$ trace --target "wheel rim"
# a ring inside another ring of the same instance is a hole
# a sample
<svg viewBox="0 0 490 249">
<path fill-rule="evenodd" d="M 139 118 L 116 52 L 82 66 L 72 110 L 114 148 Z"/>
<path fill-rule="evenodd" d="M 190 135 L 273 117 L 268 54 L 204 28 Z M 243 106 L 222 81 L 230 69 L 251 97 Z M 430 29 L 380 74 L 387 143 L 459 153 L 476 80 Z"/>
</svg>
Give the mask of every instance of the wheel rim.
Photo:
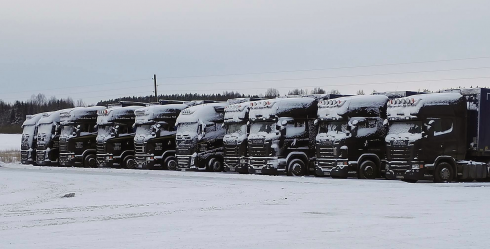
<svg viewBox="0 0 490 249">
<path fill-rule="evenodd" d="M 175 170 L 177 165 L 177 162 L 174 160 L 169 160 L 168 165 L 167 163 L 167 168 L 170 170 Z"/>
<path fill-rule="evenodd" d="M 130 160 L 127 160 L 126 166 L 128 169 L 132 169 L 135 168 L 135 161 L 132 159 L 128 159 Z"/>
<path fill-rule="evenodd" d="M 374 168 L 372 166 L 369 165 L 363 168 L 365 169 L 363 171 L 365 176 L 368 177 L 372 177 L 374 174 Z"/>
<path fill-rule="evenodd" d="M 294 163 L 292 169 L 292 174 L 296 176 L 298 176 L 302 175 L 302 165 L 299 163 Z"/>
<path fill-rule="evenodd" d="M 213 170 L 216 171 L 220 171 L 221 165 L 221 163 L 220 162 L 216 160 L 213 164 Z"/>
<path fill-rule="evenodd" d="M 441 179 L 445 181 L 449 180 L 451 175 L 451 173 L 449 169 L 447 168 L 443 168 L 442 170 L 441 168 L 440 175 Z"/>
<path fill-rule="evenodd" d="M 88 162 L 89 166 L 93 168 L 94 167 L 96 166 L 96 160 L 93 158 L 89 158 Z"/>
</svg>

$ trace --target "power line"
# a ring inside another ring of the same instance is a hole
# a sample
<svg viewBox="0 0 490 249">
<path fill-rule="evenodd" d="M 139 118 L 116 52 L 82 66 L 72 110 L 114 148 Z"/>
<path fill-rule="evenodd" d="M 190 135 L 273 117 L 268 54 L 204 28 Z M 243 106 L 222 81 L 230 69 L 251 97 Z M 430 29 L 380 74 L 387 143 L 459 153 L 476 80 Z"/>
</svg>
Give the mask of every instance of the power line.
<svg viewBox="0 0 490 249">
<path fill-rule="evenodd" d="M 259 72 L 245 73 L 223 74 L 196 75 L 192 76 L 188 76 L 162 77 L 165 79 L 170 79 L 191 78 L 212 77 L 235 76 L 251 75 L 270 74 L 280 73 L 299 72 L 313 71 L 332 70 L 344 69 L 363 68 L 372 67 L 389 66 L 402 65 L 417 64 L 430 63 L 443 62 L 456 61 L 469 60 L 482 59 L 486 59 L 490 58 L 490 56 L 484 56 L 480 57 L 475 57 L 452 59 L 436 60 L 420 61 L 410 62 L 392 63 L 382 64 L 360 65 L 355 66 L 335 67 L 328 68 L 308 69 L 287 70 L 277 71 L 271 71 Z"/>
</svg>

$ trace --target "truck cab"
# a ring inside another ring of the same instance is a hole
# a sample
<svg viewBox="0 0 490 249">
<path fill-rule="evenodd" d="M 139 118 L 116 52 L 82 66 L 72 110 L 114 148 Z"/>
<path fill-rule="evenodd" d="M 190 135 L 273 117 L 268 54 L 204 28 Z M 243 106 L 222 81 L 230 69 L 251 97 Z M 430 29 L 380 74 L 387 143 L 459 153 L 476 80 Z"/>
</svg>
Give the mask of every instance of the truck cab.
<svg viewBox="0 0 490 249">
<path fill-rule="evenodd" d="M 30 115 L 26 115 L 26 119 L 22 125 L 23 130 L 22 134 L 21 143 L 21 164 L 36 164 L 36 156 L 37 134 L 39 124 L 39 120 L 42 118 L 43 114 L 41 112 L 40 114 Z"/>
<path fill-rule="evenodd" d="M 247 139 L 248 161 L 248 165 L 249 173 L 266 174 L 285 174 L 299 176 L 305 175 L 315 170 L 312 163 L 314 160 L 314 140 L 317 130 L 314 124 L 317 110 L 317 99 L 310 97 L 292 97 L 290 98 L 278 98 L 251 102 L 249 115 L 250 125 L 250 133 Z"/>
<path fill-rule="evenodd" d="M 386 112 L 388 97 L 381 95 L 361 95 L 320 101 L 318 105 L 318 118 L 319 130 L 316 139 L 316 176 L 331 176 L 335 178 L 345 178 L 349 176 L 349 173 L 357 173 L 357 177 L 362 178 L 374 178 L 380 176 L 381 161 L 384 157 L 384 139 L 387 129 L 387 125 L 383 122 L 386 118 Z"/>
<path fill-rule="evenodd" d="M 98 111 L 97 124 L 97 135 L 96 139 L 97 145 L 97 163 L 98 167 L 136 168 L 136 162 L 134 156 L 134 140 L 135 134 L 134 129 L 135 117 L 135 110 L 143 107 L 141 106 L 133 106 L 128 106 L 114 106 L 107 109 Z"/>
<path fill-rule="evenodd" d="M 432 178 L 434 182 L 447 182 L 458 179 L 462 180 L 487 179 L 489 152 L 490 140 L 486 131 L 489 123 L 487 114 L 490 109 L 490 102 L 487 95 L 490 94 L 489 89 L 474 89 L 467 91 L 459 89 L 453 92 L 419 95 L 391 100 L 388 105 L 389 131 L 385 140 L 387 148 L 386 167 L 386 179 L 400 179 L 410 182 L 415 182 L 419 180 Z"/>
<path fill-rule="evenodd" d="M 70 109 L 64 109 L 66 110 L 61 110 L 42 114 L 42 118 L 38 121 L 38 125 L 36 151 L 36 164 L 41 166 L 52 165 L 57 165 L 59 160 L 59 138 L 61 130 L 60 121 L 60 113 Z"/>
<path fill-rule="evenodd" d="M 59 161 L 60 165 L 65 166 L 97 167 L 96 156 L 96 139 L 97 133 L 96 128 L 97 114 L 98 112 L 106 109 L 106 107 L 100 106 L 95 106 L 91 107 L 78 107 L 65 111 L 61 112 L 60 116 L 61 120 L 61 132 L 59 139 L 60 156 Z"/>
<path fill-rule="evenodd" d="M 234 99 L 230 105 L 225 108 L 224 121 L 225 135 L 223 139 L 224 147 L 224 167 L 225 171 L 244 173 L 248 173 L 247 156 L 247 139 L 249 132 L 250 124 L 249 120 L 250 100 L 255 101 L 259 99 L 252 99 L 248 98 L 246 99 Z"/>
<path fill-rule="evenodd" d="M 225 103 L 211 103 L 193 106 L 185 109 L 181 112 L 177 119 L 177 132 L 176 136 L 178 168 L 182 170 L 191 169 L 189 170 L 211 171 L 218 172 L 223 171 L 223 162 L 224 158 L 223 147 L 223 138 L 225 134 L 225 129 L 223 128 L 224 118 L 224 109 L 229 104 Z"/>
<path fill-rule="evenodd" d="M 164 169 L 177 170 L 176 147 L 175 137 L 176 135 L 176 120 L 182 110 L 189 106 L 189 104 L 171 104 L 177 102 L 165 102 L 164 105 L 154 105 L 134 110 L 136 116 L 135 125 L 135 132 L 134 141 L 136 165 L 137 168 L 156 169 Z"/>
</svg>

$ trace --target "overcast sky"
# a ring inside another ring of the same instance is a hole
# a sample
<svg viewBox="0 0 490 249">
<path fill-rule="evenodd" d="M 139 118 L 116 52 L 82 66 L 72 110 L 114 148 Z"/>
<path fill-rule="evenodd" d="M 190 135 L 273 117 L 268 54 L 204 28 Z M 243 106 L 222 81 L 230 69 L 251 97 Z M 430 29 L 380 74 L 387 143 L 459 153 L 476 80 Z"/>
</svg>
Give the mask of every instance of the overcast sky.
<svg viewBox="0 0 490 249">
<path fill-rule="evenodd" d="M 291 1 L 285 0 L 247 1 L 191 1 L 185 0 L 173 1 L 51 0 L 15 1 L 2 1 L 0 13 L 0 99 L 9 102 L 29 99 L 32 94 L 43 93 L 48 96 L 80 98 L 91 104 L 99 100 L 131 95 L 153 95 L 153 74 L 157 74 L 159 93 L 181 93 L 190 92 L 207 93 L 233 91 L 249 94 L 263 93 L 270 87 L 279 89 L 282 95 L 292 89 L 321 87 L 327 90 L 337 89 L 346 94 L 354 94 L 359 88 L 368 93 L 374 91 L 431 89 L 462 86 L 490 86 L 490 11 L 490 0 L 397 1 L 393 0 Z"/>
</svg>

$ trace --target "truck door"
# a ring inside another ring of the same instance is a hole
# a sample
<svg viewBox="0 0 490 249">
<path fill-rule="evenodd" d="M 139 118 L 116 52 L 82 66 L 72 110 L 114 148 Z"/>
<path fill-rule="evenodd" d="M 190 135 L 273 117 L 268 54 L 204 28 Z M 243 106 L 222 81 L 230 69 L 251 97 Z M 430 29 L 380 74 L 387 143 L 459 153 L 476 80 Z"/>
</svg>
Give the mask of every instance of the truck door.
<svg viewBox="0 0 490 249">
<path fill-rule="evenodd" d="M 427 144 L 427 151 L 429 155 L 433 153 L 434 156 L 445 155 L 456 156 L 457 151 L 458 147 L 458 137 L 454 132 L 454 122 L 452 118 L 433 118 L 427 120 L 430 127 L 428 131 L 428 136 L 431 137 L 431 142 Z"/>
</svg>

